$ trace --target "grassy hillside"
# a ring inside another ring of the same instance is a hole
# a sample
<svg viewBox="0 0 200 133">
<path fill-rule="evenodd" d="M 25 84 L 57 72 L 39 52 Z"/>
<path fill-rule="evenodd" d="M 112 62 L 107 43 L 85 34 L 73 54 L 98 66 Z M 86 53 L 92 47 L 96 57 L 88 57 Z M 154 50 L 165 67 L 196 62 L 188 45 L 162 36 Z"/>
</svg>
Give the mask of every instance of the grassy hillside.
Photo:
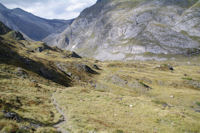
<svg viewBox="0 0 200 133">
<path fill-rule="evenodd" d="M 173 60 L 160 62 L 154 61 L 105 62 L 80 57 L 76 53 L 59 49 L 55 47 L 49 47 L 41 42 L 29 42 L 20 37 L 17 37 L 17 32 L 9 31 L 5 34 L 0 36 L 0 132 L 5 133 L 55 133 L 59 132 L 82 133 L 166 133 L 181 133 L 185 132 L 190 133 L 199 133 L 200 129 L 200 60 L 199 56 L 177 58 Z"/>
<path fill-rule="evenodd" d="M 83 59 L 75 53 L 61 50 L 57 48 L 53 48 L 49 47 L 41 42 L 30 42 L 21 39 L 15 36 L 17 32 L 12 31 L 0 36 L 0 132 L 10 133 L 13 132 L 25 133 L 30 132 L 57 132 L 56 128 L 53 127 L 58 123 L 62 121 L 62 117 L 59 113 L 52 101 L 52 95 L 54 91 L 62 89 L 77 84 L 82 84 L 85 82 L 90 80 L 96 72 L 86 65 L 93 65 L 87 59 L 87 61 Z"/>
</svg>

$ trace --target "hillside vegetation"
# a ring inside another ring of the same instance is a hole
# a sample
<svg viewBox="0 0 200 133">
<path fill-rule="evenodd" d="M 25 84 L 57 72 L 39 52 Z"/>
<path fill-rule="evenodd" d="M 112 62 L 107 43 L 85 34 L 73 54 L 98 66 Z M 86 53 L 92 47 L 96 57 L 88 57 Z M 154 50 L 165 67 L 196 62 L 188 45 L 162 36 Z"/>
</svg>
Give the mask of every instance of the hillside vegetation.
<svg viewBox="0 0 200 133">
<path fill-rule="evenodd" d="M 63 124 L 63 128 L 73 133 L 89 132 L 106 133 L 142 133 L 140 132 L 149 133 L 181 133 L 185 132 L 194 133 L 199 133 L 200 129 L 200 108 L 199 104 L 200 86 L 200 64 L 196 62 L 199 61 L 199 56 L 198 59 L 193 62 L 179 61 L 158 62 L 154 61 L 144 62 L 137 61 L 131 62 L 103 62 L 98 64 L 104 70 L 101 70 L 101 74 L 95 77 L 95 82 L 91 82 L 89 86 L 75 86 L 62 90 L 56 91 L 56 98 L 58 102 L 63 108 L 68 118 L 68 123 Z"/>
<path fill-rule="evenodd" d="M 32 42 L 26 41 L 20 33 L 5 29 L 9 29 L 5 25 L 1 24 L 0 28 L 3 32 L 0 38 L 0 132 L 7 133 L 15 132 L 19 133 L 36 132 L 57 132 L 55 126 L 63 121 L 62 116 L 58 111 L 55 106 L 53 102 L 52 96 L 55 91 L 64 89 L 67 87 L 78 84 L 83 84 L 92 80 L 93 75 L 98 73 L 87 65 L 94 65 L 89 60 L 83 59 L 82 60 L 80 56 L 73 52 L 61 50 L 55 47 L 53 48 L 49 47 L 41 42 Z"/>
<path fill-rule="evenodd" d="M 127 62 L 111 61 L 103 62 L 96 60 L 81 57 L 73 52 L 58 49 L 57 47 L 50 47 L 41 42 L 32 42 L 26 41 L 20 33 L 10 30 L 2 24 L 0 26 L 1 31 L 0 42 L 0 132 L 5 133 L 55 133 L 59 132 L 64 133 L 139 133 L 170 133 L 181 133 L 185 132 L 192 133 L 200 133 L 200 127 L 200 56 L 184 57 L 177 57 L 176 59 L 167 61 L 131 61 Z"/>
</svg>

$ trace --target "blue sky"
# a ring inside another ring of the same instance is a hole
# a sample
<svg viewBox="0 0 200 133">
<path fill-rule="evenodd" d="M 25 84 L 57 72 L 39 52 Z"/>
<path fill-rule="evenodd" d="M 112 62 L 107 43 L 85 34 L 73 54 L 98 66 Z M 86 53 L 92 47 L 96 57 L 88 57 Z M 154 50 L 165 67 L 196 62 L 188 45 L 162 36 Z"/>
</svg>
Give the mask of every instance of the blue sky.
<svg viewBox="0 0 200 133">
<path fill-rule="evenodd" d="M 30 12 L 36 15 L 44 18 L 53 19 L 69 19 L 77 17 L 83 9 L 92 5 L 95 4 L 96 0 L 0 0 L 0 2 L 9 8 L 21 8 L 26 11 Z"/>
</svg>

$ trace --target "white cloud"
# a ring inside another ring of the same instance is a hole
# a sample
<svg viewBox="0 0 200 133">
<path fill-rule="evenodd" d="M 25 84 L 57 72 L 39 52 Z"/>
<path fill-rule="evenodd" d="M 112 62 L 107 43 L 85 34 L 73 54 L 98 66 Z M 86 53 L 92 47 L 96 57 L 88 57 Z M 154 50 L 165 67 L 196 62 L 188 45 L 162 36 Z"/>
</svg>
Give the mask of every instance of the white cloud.
<svg viewBox="0 0 200 133">
<path fill-rule="evenodd" d="M 76 3 L 78 4 L 72 5 L 66 8 L 66 11 L 74 11 L 75 10 L 82 9 L 88 5 L 85 3 Z"/>
<path fill-rule="evenodd" d="M 0 2 L 9 8 L 21 8 L 26 11 L 30 12 L 36 15 L 44 18 L 53 19 L 69 19 L 77 17 L 83 9 L 92 5 L 97 1 L 95 0 L 0 0 Z"/>
</svg>

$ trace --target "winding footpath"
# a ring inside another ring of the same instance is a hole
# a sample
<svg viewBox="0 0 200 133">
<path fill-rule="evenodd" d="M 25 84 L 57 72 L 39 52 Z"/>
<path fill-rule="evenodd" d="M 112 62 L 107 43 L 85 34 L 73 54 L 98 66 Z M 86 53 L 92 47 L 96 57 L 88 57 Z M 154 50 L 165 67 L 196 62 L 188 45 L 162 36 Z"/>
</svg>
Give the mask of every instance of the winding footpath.
<svg viewBox="0 0 200 133">
<path fill-rule="evenodd" d="M 54 125 L 55 129 L 56 127 L 58 131 L 62 133 L 70 133 L 61 127 L 62 125 L 67 123 L 67 118 L 65 114 L 62 109 L 57 102 L 54 95 L 56 94 L 54 93 L 53 93 L 51 98 L 52 102 L 54 105 L 56 109 L 59 113 L 60 115 L 61 113 L 61 119 Z"/>
</svg>

